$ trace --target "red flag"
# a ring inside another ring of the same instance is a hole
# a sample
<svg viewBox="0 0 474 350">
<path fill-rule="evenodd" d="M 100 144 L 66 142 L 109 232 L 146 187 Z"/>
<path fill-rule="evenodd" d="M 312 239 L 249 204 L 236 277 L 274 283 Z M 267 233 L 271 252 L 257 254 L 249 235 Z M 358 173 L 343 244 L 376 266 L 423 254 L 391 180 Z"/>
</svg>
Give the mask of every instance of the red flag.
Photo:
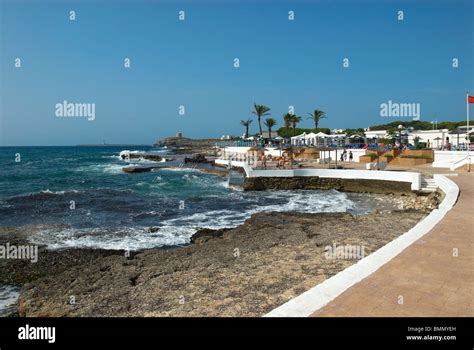
<svg viewBox="0 0 474 350">
<path fill-rule="evenodd" d="M 469 104 L 474 103 L 474 96 L 468 96 L 468 102 Z"/>
</svg>

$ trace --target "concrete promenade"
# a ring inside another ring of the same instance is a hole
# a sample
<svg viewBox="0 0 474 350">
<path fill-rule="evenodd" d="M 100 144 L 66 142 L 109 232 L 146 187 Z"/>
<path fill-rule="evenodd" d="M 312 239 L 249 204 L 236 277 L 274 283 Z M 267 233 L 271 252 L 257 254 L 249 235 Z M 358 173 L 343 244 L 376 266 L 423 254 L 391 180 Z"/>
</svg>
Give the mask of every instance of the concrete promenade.
<svg viewBox="0 0 474 350">
<path fill-rule="evenodd" d="M 459 186 L 460 193 L 457 203 L 432 230 L 370 276 L 351 287 L 328 304 L 311 315 L 320 317 L 325 316 L 474 316 L 474 183 L 474 172 L 459 171 L 459 176 L 450 178 Z M 422 173 L 440 173 L 439 169 L 425 167 Z"/>
</svg>

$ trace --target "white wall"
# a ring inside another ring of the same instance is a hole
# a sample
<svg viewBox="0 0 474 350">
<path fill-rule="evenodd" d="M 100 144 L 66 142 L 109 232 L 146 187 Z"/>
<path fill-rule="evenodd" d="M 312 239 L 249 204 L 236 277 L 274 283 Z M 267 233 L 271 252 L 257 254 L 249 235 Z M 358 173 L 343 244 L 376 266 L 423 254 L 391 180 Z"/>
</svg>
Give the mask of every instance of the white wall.
<svg viewBox="0 0 474 350">
<path fill-rule="evenodd" d="M 243 167 L 248 177 L 284 177 L 307 176 L 316 176 L 324 178 L 334 178 L 357 179 L 377 180 L 409 182 L 412 190 L 421 190 L 421 174 L 413 172 L 402 172 L 384 171 L 362 170 L 336 169 L 288 169 L 280 170 L 276 169 L 260 170 L 254 170 L 244 161 L 235 161 L 231 161 L 231 165 L 237 167 Z M 216 159 L 215 162 L 221 165 L 229 165 L 229 160 L 221 159 Z"/>
<path fill-rule="evenodd" d="M 433 167 L 447 168 L 451 168 L 452 163 L 458 162 L 467 157 L 468 153 L 467 151 L 434 151 L 434 161 L 432 164 Z M 474 157 L 473 152 L 470 152 L 471 163 L 474 163 Z"/>
<path fill-rule="evenodd" d="M 365 149 L 346 149 L 348 154 L 351 150 L 353 154 L 353 161 L 356 162 L 360 162 L 359 157 L 365 155 Z M 330 156 L 333 162 L 336 158 L 336 151 L 322 152 L 321 150 L 320 155 L 321 158 Z M 342 150 L 338 150 L 337 153 L 337 160 L 339 161 Z M 349 159 L 349 155 L 347 155 L 347 162 Z"/>
<path fill-rule="evenodd" d="M 408 138 L 410 143 L 414 144 L 414 138 L 418 136 L 421 142 L 426 142 L 429 140 L 431 148 L 437 148 L 440 146 L 446 145 L 446 137 L 449 137 L 449 143 L 454 146 L 458 146 L 458 135 L 449 134 L 449 129 L 441 129 L 439 130 L 435 130 L 415 131 L 411 132 Z M 459 144 L 466 144 L 466 138 L 467 134 L 465 133 L 463 134 L 459 134 Z M 434 139 L 438 137 L 442 139 L 438 141 L 434 141 Z"/>
<path fill-rule="evenodd" d="M 277 170 L 255 170 L 245 167 L 246 172 L 248 177 L 283 177 L 306 176 L 316 176 L 324 178 L 335 178 L 356 179 L 379 180 L 406 182 L 411 183 L 411 190 L 421 190 L 421 174 L 413 172 L 374 171 L 368 170 L 324 169 L 299 169 Z"/>
<path fill-rule="evenodd" d="M 225 151 L 226 156 L 227 156 L 234 154 L 238 156 L 236 157 L 247 154 L 247 151 L 251 148 L 249 147 L 227 147 L 226 146 Z M 269 147 L 271 148 L 266 148 L 265 154 L 267 155 L 278 156 L 280 155 L 280 151 L 273 147 Z M 223 154 L 223 148 L 221 148 L 221 154 Z"/>
<path fill-rule="evenodd" d="M 416 130 L 409 133 L 408 139 L 409 143 L 414 144 L 415 137 L 419 137 L 419 142 L 426 142 L 429 140 L 430 144 L 430 148 L 436 148 L 439 146 L 445 145 L 447 135 L 450 139 L 451 144 L 452 142 L 452 135 L 448 135 L 448 129 L 441 129 L 439 130 Z M 433 140 L 436 138 L 442 138 L 438 141 Z"/>
<path fill-rule="evenodd" d="M 385 130 L 374 130 L 372 131 L 367 131 L 365 132 L 365 136 L 368 138 L 384 138 L 388 137 L 387 131 Z"/>
<path fill-rule="evenodd" d="M 246 163 L 246 162 L 241 161 L 237 161 L 233 160 L 231 161 L 223 159 L 216 159 L 215 162 L 217 164 L 226 166 L 230 165 L 234 167 L 245 167 Z"/>
</svg>

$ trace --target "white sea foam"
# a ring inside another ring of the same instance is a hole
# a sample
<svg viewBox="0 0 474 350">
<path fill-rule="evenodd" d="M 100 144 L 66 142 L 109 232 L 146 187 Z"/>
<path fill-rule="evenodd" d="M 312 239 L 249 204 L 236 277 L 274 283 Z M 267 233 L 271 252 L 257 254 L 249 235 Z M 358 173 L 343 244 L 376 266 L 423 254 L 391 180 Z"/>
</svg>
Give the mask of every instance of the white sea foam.
<svg viewBox="0 0 474 350">
<path fill-rule="evenodd" d="M 194 168 L 178 167 L 175 167 L 171 168 L 161 168 L 160 171 L 177 172 L 200 172 L 200 169 Z"/>
<path fill-rule="evenodd" d="M 204 228 L 217 229 L 229 227 L 235 227 L 241 224 L 248 219 L 254 214 L 262 212 L 286 212 L 291 211 L 312 213 L 325 212 L 345 212 L 354 208 L 354 203 L 348 199 L 345 193 L 340 193 L 332 190 L 329 196 L 318 193 L 282 191 L 269 193 L 269 196 L 278 199 L 285 198 L 288 202 L 284 204 L 258 205 L 256 204 L 251 208 L 245 211 L 239 211 L 227 209 L 210 211 L 202 213 L 194 213 L 190 215 L 172 219 L 163 222 L 163 224 L 173 227 L 174 226 L 193 228 Z"/>
<path fill-rule="evenodd" d="M 117 164 L 111 163 L 113 164 L 97 164 L 85 166 L 80 167 L 76 169 L 76 171 L 83 172 L 99 172 L 114 175 L 119 174 L 123 174 L 122 168 L 125 166 L 121 164 Z M 138 165 L 136 164 L 130 163 L 126 165 L 128 165 L 132 166 L 133 165 Z"/>
<path fill-rule="evenodd" d="M 235 227 L 241 224 L 255 213 L 276 211 L 281 212 L 293 211 L 314 213 L 321 212 L 343 212 L 354 209 L 355 203 L 346 194 L 334 191 L 284 191 L 264 192 L 257 194 L 251 194 L 239 192 L 229 192 L 224 195 L 231 199 L 246 200 L 247 210 L 229 208 L 212 210 L 185 215 L 159 222 L 159 231 L 151 234 L 146 227 L 127 227 L 116 229 L 101 229 L 97 228 L 81 229 L 64 228 L 42 229 L 31 237 L 32 242 L 38 244 L 46 244 L 51 249 L 72 248 L 70 247 L 83 248 L 120 249 L 137 250 L 156 247 L 180 245 L 189 243 L 191 235 L 201 228 L 217 229 Z M 131 216 L 146 215 L 160 217 L 160 213 L 153 210 Z M 154 183 L 140 182 L 136 186 L 152 185 Z M 192 175 L 188 179 L 197 180 Z M 267 203 L 273 200 L 274 204 Z M 262 206 L 263 200 L 266 204 Z"/>
<path fill-rule="evenodd" d="M 19 288 L 14 286 L 6 285 L 0 285 L 0 317 L 4 317 L 15 311 L 15 305 L 18 299 L 19 295 Z"/>
<path fill-rule="evenodd" d="M 43 244 L 47 245 L 48 249 L 81 248 L 87 248 L 117 250 L 139 250 L 154 247 L 158 247 L 180 245 L 189 243 L 190 238 L 195 231 L 191 228 L 173 227 L 160 227 L 159 232 L 151 233 L 144 227 L 105 230 L 96 228 L 92 229 L 49 229 L 40 231 L 30 237 L 31 244 Z"/>
<path fill-rule="evenodd" d="M 53 191 L 52 191 L 48 189 L 44 190 L 41 190 L 40 193 L 51 194 L 53 194 L 60 195 L 68 193 L 79 193 L 82 191 L 72 189 L 72 190 Z M 35 194 L 34 192 L 33 194 Z"/>
</svg>

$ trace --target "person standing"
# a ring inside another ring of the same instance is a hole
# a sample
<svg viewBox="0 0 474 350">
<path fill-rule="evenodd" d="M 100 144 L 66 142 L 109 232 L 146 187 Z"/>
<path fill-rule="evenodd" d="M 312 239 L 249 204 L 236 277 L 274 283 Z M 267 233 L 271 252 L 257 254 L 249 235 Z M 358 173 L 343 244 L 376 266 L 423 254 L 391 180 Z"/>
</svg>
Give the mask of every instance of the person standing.
<svg viewBox="0 0 474 350">
<path fill-rule="evenodd" d="M 352 162 L 353 160 L 353 154 L 351 150 L 349 153 L 349 162 Z"/>
</svg>

